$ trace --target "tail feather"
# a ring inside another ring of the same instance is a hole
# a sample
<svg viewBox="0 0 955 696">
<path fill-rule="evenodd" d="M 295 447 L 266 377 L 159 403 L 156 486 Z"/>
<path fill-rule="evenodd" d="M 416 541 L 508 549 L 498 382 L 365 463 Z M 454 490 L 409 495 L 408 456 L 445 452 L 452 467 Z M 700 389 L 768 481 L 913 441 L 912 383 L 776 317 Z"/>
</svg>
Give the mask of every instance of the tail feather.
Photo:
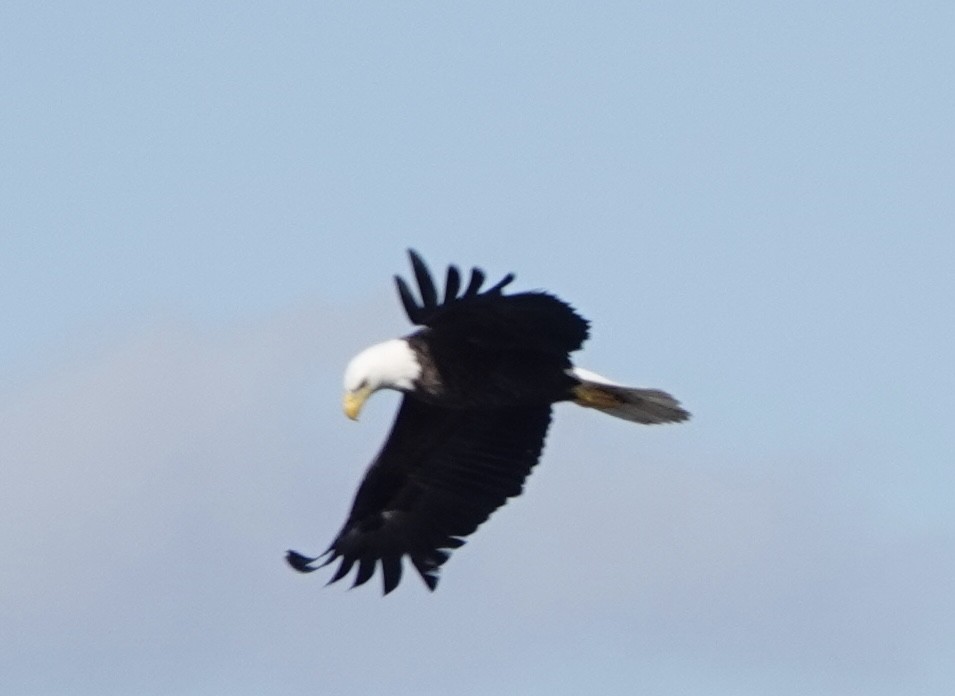
<svg viewBox="0 0 955 696">
<path fill-rule="evenodd" d="M 666 392 L 655 389 L 625 387 L 615 383 L 602 376 L 584 369 L 574 367 L 570 373 L 580 382 L 573 389 L 575 403 L 585 407 L 594 408 L 610 415 L 630 421 L 646 424 L 654 424 L 686 421 L 691 416 L 675 398 Z"/>
</svg>

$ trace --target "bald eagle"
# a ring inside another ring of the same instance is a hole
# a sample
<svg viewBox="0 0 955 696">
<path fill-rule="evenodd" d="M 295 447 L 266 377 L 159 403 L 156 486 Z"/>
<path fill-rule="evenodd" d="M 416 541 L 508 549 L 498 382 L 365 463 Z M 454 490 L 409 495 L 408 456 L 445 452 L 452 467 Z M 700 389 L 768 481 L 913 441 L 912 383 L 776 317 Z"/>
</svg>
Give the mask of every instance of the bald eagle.
<svg viewBox="0 0 955 696">
<path fill-rule="evenodd" d="M 453 265 L 448 268 L 442 297 L 418 253 L 408 251 L 421 299 L 417 299 L 404 279 L 396 276 L 398 294 L 409 320 L 422 330 L 366 348 L 350 361 L 344 375 L 344 411 L 355 420 L 369 396 L 381 388 L 402 391 L 403 399 L 388 439 L 366 472 L 345 524 L 326 552 L 314 559 L 289 550 L 286 561 L 299 572 L 311 572 L 340 558 L 341 562 L 329 583 L 343 579 L 357 563 L 354 587 L 369 581 L 380 563 L 385 595 L 401 582 L 403 556 L 407 556 L 429 589 L 436 588 L 440 568 L 455 548 L 509 498 L 521 494 L 524 482 L 540 456 L 554 403 L 568 401 L 638 423 L 652 424 L 684 421 L 690 416 L 671 395 L 659 390 L 624 387 L 573 365 L 568 355 L 580 348 L 588 336 L 588 322 L 558 297 L 542 292 L 504 293 L 514 274 L 481 291 L 486 274 L 475 267 L 462 291 L 462 273 Z"/>
</svg>

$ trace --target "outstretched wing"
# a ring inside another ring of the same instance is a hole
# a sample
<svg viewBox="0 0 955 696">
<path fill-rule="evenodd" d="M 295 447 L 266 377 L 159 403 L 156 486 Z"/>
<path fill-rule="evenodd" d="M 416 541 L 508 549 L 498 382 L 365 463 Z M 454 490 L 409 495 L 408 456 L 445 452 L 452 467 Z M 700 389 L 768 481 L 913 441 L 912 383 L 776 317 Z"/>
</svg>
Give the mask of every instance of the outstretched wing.
<svg viewBox="0 0 955 696">
<path fill-rule="evenodd" d="M 565 354 L 579 349 L 588 336 L 588 322 L 577 314 L 571 306 L 556 297 L 543 292 L 526 292 L 507 295 L 502 290 L 514 280 L 514 274 L 508 274 L 498 282 L 481 292 L 486 275 L 480 268 L 473 268 L 467 285 L 462 292 L 462 275 L 454 265 L 448 267 L 444 292 L 442 298 L 427 267 L 416 251 L 408 250 L 421 299 L 416 298 L 409 284 L 399 276 L 395 278 L 400 299 L 410 321 L 414 324 L 429 327 L 453 339 L 462 338 L 471 343 L 500 348 L 518 348 Z"/>
<path fill-rule="evenodd" d="M 299 571 L 309 572 L 341 558 L 340 564 L 330 582 L 340 580 L 357 564 L 358 568 L 353 587 L 368 582 L 380 562 L 385 595 L 400 583 L 403 556 L 407 555 L 430 590 L 437 585 L 439 567 L 448 559 L 450 550 L 456 548 L 508 498 L 521 494 L 525 479 L 540 456 L 551 415 L 549 405 L 478 412 L 442 409 L 405 395 L 387 443 L 367 471 L 345 525 L 326 552 L 320 558 L 309 558 L 290 550 L 286 560 Z M 328 555 L 319 566 L 315 562 Z"/>
</svg>

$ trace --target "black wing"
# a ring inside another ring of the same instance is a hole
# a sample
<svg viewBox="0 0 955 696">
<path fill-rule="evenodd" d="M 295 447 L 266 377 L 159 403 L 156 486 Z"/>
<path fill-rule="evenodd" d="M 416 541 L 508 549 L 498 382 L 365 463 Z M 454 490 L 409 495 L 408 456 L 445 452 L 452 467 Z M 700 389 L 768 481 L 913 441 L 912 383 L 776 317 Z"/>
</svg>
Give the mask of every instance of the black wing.
<svg viewBox="0 0 955 696">
<path fill-rule="evenodd" d="M 498 348 L 516 347 L 565 354 L 579 349 L 588 336 L 588 322 L 577 314 L 570 305 L 551 295 L 541 292 L 527 292 L 505 295 L 502 290 L 515 279 L 512 273 L 482 292 L 485 275 L 481 269 L 473 267 L 468 285 L 461 291 L 462 276 L 454 265 L 448 267 L 443 298 L 439 299 L 438 290 L 426 265 L 416 252 L 408 250 L 420 295 L 420 302 L 414 295 L 408 283 L 400 277 L 395 278 L 402 304 L 410 321 L 417 325 L 427 326 L 447 334 L 463 334 L 472 343 L 483 343 Z"/>
<path fill-rule="evenodd" d="M 525 479 L 540 456 L 551 415 L 549 405 L 478 412 L 442 409 L 405 396 L 388 440 L 362 481 L 346 524 L 323 556 L 329 556 L 320 566 L 312 565 L 318 560 L 290 551 L 286 559 L 296 569 L 306 573 L 340 558 L 341 562 L 330 583 L 342 579 L 357 562 L 358 570 L 353 586 L 361 585 L 370 579 L 380 562 L 385 595 L 398 586 L 402 571 L 402 557 L 407 555 L 430 590 L 437 585 L 439 567 L 449 558 L 449 551 L 455 548 L 509 498 L 521 494 Z"/>
</svg>

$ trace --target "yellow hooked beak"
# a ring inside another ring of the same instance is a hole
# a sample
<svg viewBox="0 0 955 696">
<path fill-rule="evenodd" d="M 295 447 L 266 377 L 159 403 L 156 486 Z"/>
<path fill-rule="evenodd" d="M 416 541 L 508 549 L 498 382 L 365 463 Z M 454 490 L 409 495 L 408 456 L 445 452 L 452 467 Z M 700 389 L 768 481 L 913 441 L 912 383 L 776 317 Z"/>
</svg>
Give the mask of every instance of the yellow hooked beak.
<svg viewBox="0 0 955 696">
<path fill-rule="evenodd" d="M 357 420 L 360 412 L 364 404 L 373 391 L 369 385 L 356 390 L 346 392 L 343 400 L 343 408 L 347 417 L 352 420 Z"/>
</svg>

